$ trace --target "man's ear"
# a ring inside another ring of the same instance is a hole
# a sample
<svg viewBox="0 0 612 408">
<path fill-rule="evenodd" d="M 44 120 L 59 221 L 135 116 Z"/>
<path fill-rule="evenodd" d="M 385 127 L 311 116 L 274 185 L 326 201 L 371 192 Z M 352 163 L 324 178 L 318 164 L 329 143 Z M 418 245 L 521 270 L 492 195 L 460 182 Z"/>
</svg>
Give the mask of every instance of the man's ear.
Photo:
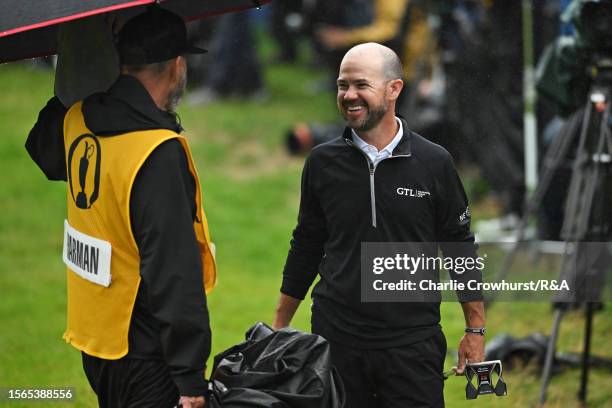
<svg viewBox="0 0 612 408">
<path fill-rule="evenodd" d="M 396 80 L 391 80 L 388 84 L 389 94 L 389 98 L 395 100 L 397 100 L 403 88 L 404 84 L 403 80 L 399 79 L 394 79 Z"/>
<path fill-rule="evenodd" d="M 184 57 L 180 56 L 177 56 L 177 57 L 173 59 L 170 65 L 171 71 L 170 69 L 171 78 L 172 80 L 176 80 L 180 75 L 182 67 L 181 68 L 182 63 L 181 59 Z"/>
</svg>

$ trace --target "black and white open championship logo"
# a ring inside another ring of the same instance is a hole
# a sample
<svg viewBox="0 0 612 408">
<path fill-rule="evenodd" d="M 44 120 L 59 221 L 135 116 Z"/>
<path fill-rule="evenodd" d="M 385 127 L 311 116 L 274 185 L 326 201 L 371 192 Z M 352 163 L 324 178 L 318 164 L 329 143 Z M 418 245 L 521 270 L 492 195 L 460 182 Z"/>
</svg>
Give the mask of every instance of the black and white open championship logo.
<svg viewBox="0 0 612 408">
<path fill-rule="evenodd" d="M 74 140 L 69 149 L 67 173 L 69 186 L 72 197 L 77 207 L 83 209 L 89 209 L 97 199 L 99 195 L 101 151 L 98 139 L 93 134 L 83 134 Z"/>
</svg>

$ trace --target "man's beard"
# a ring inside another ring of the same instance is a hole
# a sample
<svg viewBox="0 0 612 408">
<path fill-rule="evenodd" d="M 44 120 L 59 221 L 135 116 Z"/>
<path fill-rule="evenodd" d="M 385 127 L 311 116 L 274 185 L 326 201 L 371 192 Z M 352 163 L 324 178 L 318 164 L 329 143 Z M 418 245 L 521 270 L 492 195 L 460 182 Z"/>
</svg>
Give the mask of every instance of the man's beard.
<svg viewBox="0 0 612 408">
<path fill-rule="evenodd" d="M 166 111 L 171 112 L 175 112 L 176 108 L 180 102 L 184 94 L 186 89 L 187 79 L 187 74 L 186 72 L 180 77 L 176 86 L 169 94 L 167 100 L 166 107 Z"/>
<path fill-rule="evenodd" d="M 388 111 L 388 107 L 383 103 L 379 105 L 375 106 L 371 106 L 364 103 L 363 104 L 367 109 L 367 113 L 364 118 L 360 119 L 350 119 L 346 113 L 346 109 L 348 105 L 344 105 L 343 116 L 348 126 L 357 131 L 368 131 L 376 127 L 380 123 L 382 119 Z"/>
</svg>

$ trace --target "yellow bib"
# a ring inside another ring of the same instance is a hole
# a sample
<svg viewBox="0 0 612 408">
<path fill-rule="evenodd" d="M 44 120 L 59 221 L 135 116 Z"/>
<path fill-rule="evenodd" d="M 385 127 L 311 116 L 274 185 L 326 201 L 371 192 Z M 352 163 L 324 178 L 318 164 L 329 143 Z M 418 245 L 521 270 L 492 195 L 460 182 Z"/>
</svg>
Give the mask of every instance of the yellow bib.
<svg viewBox="0 0 612 408">
<path fill-rule="evenodd" d="M 65 226 L 63 258 L 67 266 L 67 285 L 68 299 L 67 328 L 63 336 L 66 341 L 78 349 L 90 355 L 106 359 L 119 359 L 128 353 L 128 334 L 132 312 L 140 282 L 140 256 L 130 224 L 130 195 L 133 183 L 142 165 L 154 149 L 166 140 L 175 139 L 180 141 L 185 150 L 190 170 L 195 179 L 196 217 L 193 225 L 201 254 L 203 269 L 204 289 L 208 294 L 216 284 L 216 267 L 214 257 L 214 247 L 210 239 L 207 221 L 202 206 L 200 185 L 186 139 L 169 130 L 136 131 L 109 137 L 97 137 L 86 127 L 79 102 L 70 108 L 64 120 L 64 140 L 67 169 L 67 219 Z"/>
</svg>

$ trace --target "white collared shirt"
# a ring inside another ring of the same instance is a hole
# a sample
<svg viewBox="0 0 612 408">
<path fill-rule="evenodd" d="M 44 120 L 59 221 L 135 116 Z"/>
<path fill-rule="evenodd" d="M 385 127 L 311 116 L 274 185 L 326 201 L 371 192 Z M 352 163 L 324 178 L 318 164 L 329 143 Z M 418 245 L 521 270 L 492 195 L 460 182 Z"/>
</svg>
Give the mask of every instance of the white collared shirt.
<svg viewBox="0 0 612 408">
<path fill-rule="evenodd" d="M 360 148 L 370 159 L 375 167 L 382 160 L 392 155 L 394 149 L 400 141 L 403 135 L 403 128 L 402 123 L 400 119 L 396 117 L 399 127 L 398 131 L 395 136 L 388 145 L 379 151 L 375 146 L 369 144 L 362 139 L 358 136 L 354 129 L 352 129 L 353 140 L 354 140 L 356 146 Z"/>
</svg>

